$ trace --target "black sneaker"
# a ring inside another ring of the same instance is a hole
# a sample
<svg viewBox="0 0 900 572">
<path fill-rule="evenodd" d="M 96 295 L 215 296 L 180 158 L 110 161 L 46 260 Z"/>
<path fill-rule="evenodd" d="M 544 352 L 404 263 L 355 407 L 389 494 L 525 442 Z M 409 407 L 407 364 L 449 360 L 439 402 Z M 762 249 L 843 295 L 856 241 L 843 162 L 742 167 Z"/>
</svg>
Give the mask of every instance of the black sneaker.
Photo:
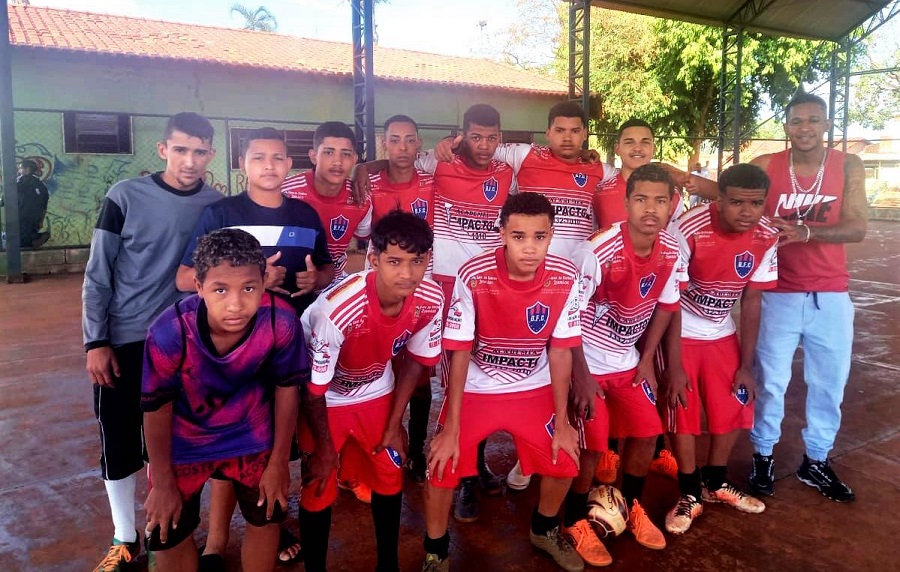
<svg viewBox="0 0 900 572">
<path fill-rule="evenodd" d="M 479 507 L 476 489 L 477 483 L 477 478 L 471 477 L 462 480 L 459 487 L 454 512 L 454 516 L 457 521 L 464 522 L 473 522 L 478 519 L 479 511 Z"/>
<path fill-rule="evenodd" d="M 829 499 L 838 502 L 850 502 L 855 500 L 855 495 L 849 487 L 839 479 L 831 467 L 829 461 L 812 461 L 804 453 L 804 460 L 796 474 L 800 481 L 816 489 Z"/>
<path fill-rule="evenodd" d="M 495 475 L 486 465 L 478 468 L 478 484 L 483 494 L 490 496 L 498 496 L 504 493 L 505 485 L 505 477 Z"/>
<path fill-rule="evenodd" d="M 749 478 L 749 490 L 754 494 L 764 496 L 774 496 L 774 461 L 773 456 L 765 456 L 758 453 L 753 453 L 753 461 Z"/>
</svg>

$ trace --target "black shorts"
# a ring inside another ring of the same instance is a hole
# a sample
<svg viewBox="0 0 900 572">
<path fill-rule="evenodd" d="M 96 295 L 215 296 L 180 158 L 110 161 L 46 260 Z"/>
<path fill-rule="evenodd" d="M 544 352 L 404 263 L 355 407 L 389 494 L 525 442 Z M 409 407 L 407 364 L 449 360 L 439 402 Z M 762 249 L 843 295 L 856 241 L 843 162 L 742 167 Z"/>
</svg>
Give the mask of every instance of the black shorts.
<svg viewBox="0 0 900 572">
<path fill-rule="evenodd" d="M 245 520 L 250 526 L 261 527 L 270 524 L 283 522 L 286 516 L 286 507 L 282 507 L 276 502 L 272 518 L 266 519 L 266 506 L 256 506 L 260 496 L 259 483 L 270 456 L 270 450 L 265 452 L 228 459 L 179 465 L 173 465 L 176 486 L 182 499 L 182 508 L 176 528 L 169 530 L 166 543 L 162 544 L 159 537 L 160 527 L 156 526 L 144 540 L 147 551 L 161 551 L 174 548 L 191 535 L 200 524 L 200 506 L 203 487 L 210 478 L 233 482 L 239 508 Z M 153 486 L 151 481 L 150 486 L 151 491 Z"/>
<path fill-rule="evenodd" d="M 115 388 L 105 387 L 95 384 L 93 388 L 94 400 L 94 412 L 99 424 L 101 444 L 100 464 L 104 480 L 119 480 L 130 476 L 143 468 L 146 455 L 142 422 L 143 416 L 140 406 L 144 341 L 139 341 L 114 347 L 113 351 L 120 369 L 120 377 L 114 379 Z"/>
</svg>

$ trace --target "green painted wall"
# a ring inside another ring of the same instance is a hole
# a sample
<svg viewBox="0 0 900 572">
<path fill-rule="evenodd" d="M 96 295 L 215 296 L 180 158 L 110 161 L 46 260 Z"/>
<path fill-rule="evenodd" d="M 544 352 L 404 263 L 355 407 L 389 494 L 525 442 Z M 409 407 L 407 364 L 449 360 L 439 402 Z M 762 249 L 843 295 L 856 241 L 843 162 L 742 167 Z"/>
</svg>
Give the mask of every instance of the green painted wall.
<svg viewBox="0 0 900 572">
<path fill-rule="evenodd" d="M 106 190 L 116 181 L 160 170 L 164 167 L 155 150 L 167 116 L 180 111 L 196 111 L 210 117 L 217 133 L 214 144 L 218 152 L 207 173 L 207 181 L 224 193 L 241 191 L 241 173 L 230 169 L 226 139 L 227 128 L 271 125 L 284 129 L 312 129 L 314 125 L 329 118 L 352 122 L 353 96 L 349 79 L 313 78 L 271 71 L 89 55 L 63 55 L 31 49 L 16 49 L 13 58 L 13 73 L 17 159 L 31 158 L 37 161 L 51 194 L 47 221 L 52 237 L 45 247 L 87 245 Z M 501 111 L 504 129 L 542 132 L 546 127 L 546 110 L 561 98 L 525 96 L 486 90 L 381 83 L 376 86 L 376 122 L 400 112 L 432 127 L 421 130 L 426 146 L 431 146 L 453 126 L 461 125 L 463 111 L 474 103 L 490 103 Z M 63 146 L 62 115 L 62 110 L 131 113 L 134 153 L 130 155 L 65 154 Z"/>
</svg>

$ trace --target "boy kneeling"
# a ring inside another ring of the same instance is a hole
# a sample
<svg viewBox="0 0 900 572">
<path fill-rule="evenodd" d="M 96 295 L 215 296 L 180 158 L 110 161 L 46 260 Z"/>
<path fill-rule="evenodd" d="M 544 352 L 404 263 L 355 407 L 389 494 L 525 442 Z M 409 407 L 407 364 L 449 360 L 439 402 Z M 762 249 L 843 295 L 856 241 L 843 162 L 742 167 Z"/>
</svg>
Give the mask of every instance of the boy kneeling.
<svg viewBox="0 0 900 572">
<path fill-rule="evenodd" d="M 255 237 L 236 229 L 219 229 L 202 238 L 194 254 L 197 295 L 186 298 L 164 312 L 148 330 L 142 385 L 142 404 L 149 461 L 150 490 L 145 506 L 147 513 L 147 549 L 153 553 L 157 569 L 168 572 L 197 571 L 197 550 L 191 535 L 199 524 L 201 488 L 212 477 L 233 481 L 241 511 L 248 524 L 242 550 L 242 569 L 249 572 L 271 571 L 274 567 L 279 534 L 278 523 L 284 518 L 289 484 L 288 456 L 299 405 L 297 386 L 309 381 L 309 363 L 299 319 L 289 304 L 264 292 L 266 260 Z"/>
</svg>

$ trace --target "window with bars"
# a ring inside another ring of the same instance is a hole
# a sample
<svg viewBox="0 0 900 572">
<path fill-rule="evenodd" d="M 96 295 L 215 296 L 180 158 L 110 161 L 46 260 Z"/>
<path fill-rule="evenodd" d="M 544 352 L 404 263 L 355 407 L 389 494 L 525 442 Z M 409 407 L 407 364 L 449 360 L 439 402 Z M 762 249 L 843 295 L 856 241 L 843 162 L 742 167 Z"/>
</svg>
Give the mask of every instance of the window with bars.
<svg viewBox="0 0 900 572">
<path fill-rule="evenodd" d="M 64 149 L 65 153 L 76 154 L 132 154 L 132 127 L 130 114 L 121 114 L 78 112 L 63 112 Z"/>
</svg>

